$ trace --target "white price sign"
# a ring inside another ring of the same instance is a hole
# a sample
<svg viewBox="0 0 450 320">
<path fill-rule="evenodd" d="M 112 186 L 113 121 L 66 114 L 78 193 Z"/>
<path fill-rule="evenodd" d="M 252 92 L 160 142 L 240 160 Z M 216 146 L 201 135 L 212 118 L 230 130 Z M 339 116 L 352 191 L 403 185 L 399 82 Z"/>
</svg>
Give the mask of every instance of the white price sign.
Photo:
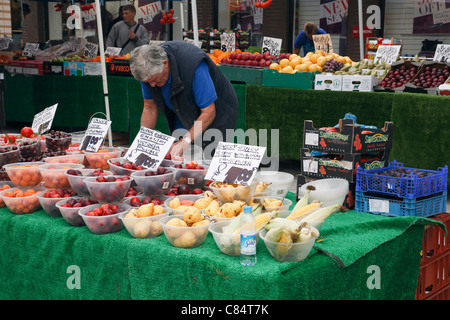
<svg viewBox="0 0 450 320">
<path fill-rule="evenodd" d="M 79 150 L 83 150 L 97 152 L 103 142 L 105 137 L 112 122 L 108 120 L 99 118 L 93 118 L 90 122 L 86 130 L 85 135 L 82 142 L 79 147 Z"/>
<path fill-rule="evenodd" d="M 4 35 L 5 36 L 0 37 L 0 50 L 7 50 L 9 48 L 10 38 Z"/>
<path fill-rule="evenodd" d="M 58 104 L 55 104 L 45 109 L 34 116 L 32 124 L 32 128 L 33 132 L 39 132 L 42 134 L 48 131 L 51 127 L 56 111 Z M 41 131 L 39 131 L 41 127 L 42 125 L 42 127 Z"/>
<path fill-rule="evenodd" d="M 313 35 L 313 39 L 315 50 L 321 50 L 326 53 L 333 53 L 333 46 L 330 34 L 321 34 L 319 35 Z"/>
<path fill-rule="evenodd" d="M 39 49 L 39 43 L 26 43 L 26 44 L 23 51 L 22 55 L 26 57 L 34 57 L 36 53 Z"/>
<path fill-rule="evenodd" d="M 228 183 L 246 185 L 250 185 L 253 180 L 254 176 L 258 169 L 265 152 L 266 148 L 257 146 L 219 142 L 216 148 L 215 153 L 205 178 L 207 180 L 218 181 Z"/>
<path fill-rule="evenodd" d="M 113 56 L 120 55 L 120 53 L 122 50 L 122 48 L 118 47 L 107 47 L 104 54 L 107 55 Z"/>
<path fill-rule="evenodd" d="M 378 48 L 374 58 L 374 62 L 379 62 L 383 61 L 388 64 L 392 64 L 393 62 L 397 61 L 400 51 L 401 47 L 401 45 L 380 45 Z"/>
<path fill-rule="evenodd" d="M 225 52 L 230 52 L 235 50 L 236 46 L 236 42 L 235 33 L 223 33 L 220 35 L 221 45 L 221 50 Z"/>
<path fill-rule="evenodd" d="M 96 57 L 98 53 L 98 48 L 99 46 L 100 45 L 89 42 L 86 42 L 86 44 L 84 54 L 85 57 L 94 58 Z"/>
<path fill-rule="evenodd" d="M 282 42 L 282 39 L 267 37 L 263 37 L 262 46 L 262 53 L 269 52 L 270 55 L 274 55 L 278 56 L 280 54 Z"/>
<path fill-rule="evenodd" d="M 148 169 L 157 169 L 170 149 L 175 139 L 175 138 L 154 130 L 142 126 L 136 137 L 125 155 L 125 159 L 131 162 L 142 166 Z"/>
<path fill-rule="evenodd" d="M 433 61 L 438 62 L 445 62 L 450 63 L 450 45 L 448 44 L 438 44 L 435 51 L 434 58 L 433 56 Z"/>
</svg>

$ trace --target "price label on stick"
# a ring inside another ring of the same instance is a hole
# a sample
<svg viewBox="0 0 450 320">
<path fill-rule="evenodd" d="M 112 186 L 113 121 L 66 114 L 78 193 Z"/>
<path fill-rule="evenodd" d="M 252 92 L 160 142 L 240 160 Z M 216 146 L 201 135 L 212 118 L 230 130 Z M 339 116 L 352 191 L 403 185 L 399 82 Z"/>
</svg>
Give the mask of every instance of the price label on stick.
<svg viewBox="0 0 450 320">
<path fill-rule="evenodd" d="M 58 104 L 56 104 L 46 108 L 45 109 L 34 116 L 32 124 L 32 128 L 33 132 L 38 132 L 42 134 L 50 130 L 53 121 L 57 108 Z"/>
<path fill-rule="evenodd" d="M 374 58 L 374 63 L 378 62 L 383 61 L 388 64 L 392 64 L 393 62 L 397 61 L 400 51 L 401 47 L 401 45 L 380 45 L 378 48 Z"/>
<path fill-rule="evenodd" d="M 85 57 L 94 58 L 97 56 L 98 50 L 98 44 L 90 43 L 92 42 L 87 42 L 85 48 L 84 55 Z"/>
<path fill-rule="evenodd" d="M 112 122 L 108 120 L 99 118 L 93 118 L 90 122 L 86 131 L 84 138 L 79 147 L 79 150 L 83 150 L 97 152 L 103 142 L 105 137 Z"/>
<path fill-rule="evenodd" d="M 435 53 L 433 59 L 433 61 L 438 62 L 443 62 L 450 63 L 450 45 L 448 44 L 438 44 L 436 48 Z"/>
<path fill-rule="evenodd" d="M 331 34 L 322 34 L 320 35 L 312 35 L 313 39 L 315 50 L 321 50 L 326 53 L 333 53 L 333 48 L 332 41 L 330 35 Z"/>
<path fill-rule="evenodd" d="M 39 43 L 26 43 L 23 51 L 22 55 L 26 57 L 34 57 L 36 53 L 39 49 Z"/>
<path fill-rule="evenodd" d="M 262 46 L 262 53 L 269 52 L 270 55 L 274 55 L 278 56 L 280 54 L 282 42 L 282 39 L 267 37 L 263 37 Z"/>
<path fill-rule="evenodd" d="M 225 52 L 229 52 L 234 51 L 236 46 L 235 33 L 223 33 L 220 35 L 221 45 L 221 50 Z"/>
<path fill-rule="evenodd" d="M 259 167 L 261 161 L 265 152 L 266 148 L 257 146 L 219 142 L 207 173 L 205 177 L 206 180 L 220 181 L 226 183 L 246 185 L 250 185 Z"/>
<path fill-rule="evenodd" d="M 162 133 L 142 126 L 136 137 L 125 155 L 125 159 L 131 162 L 149 169 L 157 170 L 165 156 L 170 149 L 175 139 L 174 137 Z"/>
<path fill-rule="evenodd" d="M 120 55 L 120 53 L 122 50 L 122 48 L 118 47 L 107 47 L 104 54 L 107 55 L 113 56 Z"/>
<path fill-rule="evenodd" d="M 0 37 L 0 50 L 6 50 L 9 48 L 10 40 L 11 42 L 10 38 L 4 35 Z"/>
</svg>

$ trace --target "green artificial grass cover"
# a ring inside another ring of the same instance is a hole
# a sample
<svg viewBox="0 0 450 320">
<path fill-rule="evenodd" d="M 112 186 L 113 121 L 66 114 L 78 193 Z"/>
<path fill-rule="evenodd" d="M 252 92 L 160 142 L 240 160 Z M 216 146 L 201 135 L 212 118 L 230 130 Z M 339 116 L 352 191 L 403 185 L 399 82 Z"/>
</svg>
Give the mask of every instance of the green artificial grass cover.
<svg viewBox="0 0 450 320">
<path fill-rule="evenodd" d="M 232 257 L 221 253 L 210 233 L 201 247 L 189 249 L 182 249 L 171 246 L 163 234 L 157 238 L 147 239 L 133 239 L 125 228 L 113 234 L 95 235 L 85 226 L 75 227 L 68 225 L 63 218 L 51 218 L 42 210 L 31 214 L 19 215 L 12 214 L 6 207 L 0 210 L 0 232 L 2 243 L 0 250 L 0 299 L 76 299 L 114 299 L 189 300 L 268 299 L 272 300 L 301 299 L 415 299 L 424 226 L 433 222 L 427 219 L 410 217 L 402 218 L 393 218 L 352 211 L 334 214 L 322 226 L 321 239 L 306 259 L 300 262 L 279 262 L 271 257 L 261 240 L 257 247 L 258 263 L 253 267 L 240 266 L 239 257 Z M 371 266 L 378 266 L 381 288 L 375 289 L 367 286 Z M 72 288 L 74 273 L 76 267 L 80 275 L 79 288 Z M 288 198 L 295 199 L 295 194 L 289 193 Z"/>
</svg>

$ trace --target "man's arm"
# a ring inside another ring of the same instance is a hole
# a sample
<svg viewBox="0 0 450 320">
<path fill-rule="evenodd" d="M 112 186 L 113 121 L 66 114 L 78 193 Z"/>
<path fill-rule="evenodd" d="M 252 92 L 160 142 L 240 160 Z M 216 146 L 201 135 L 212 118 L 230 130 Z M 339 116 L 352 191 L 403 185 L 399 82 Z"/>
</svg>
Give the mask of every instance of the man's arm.
<svg viewBox="0 0 450 320">
<path fill-rule="evenodd" d="M 132 39 L 138 47 L 139 46 L 149 44 L 149 40 L 146 28 L 142 25 L 141 24 L 139 28 L 136 33 L 137 34 L 133 34 L 134 36 Z"/>
<path fill-rule="evenodd" d="M 155 104 L 153 99 L 144 99 L 144 104 L 142 113 L 141 118 L 141 126 L 143 126 L 150 129 L 154 129 L 156 125 L 158 117 L 158 110 L 156 104 Z"/>
<path fill-rule="evenodd" d="M 214 121 L 216 113 L 215 107 L 215 103 L 213 101 L 208 107 L 201 109 L 201 112 L 194 124 L 194 127 L 191 128 L 185 136 L 187 136 L 193 141 L 199 137 L 211 124 Z M 185 150 L 189 147 L 190 143 L 187 143 L 185 139 L 181 139 L 181 140 L 173 144 L 169 152 L 170 152 L 172 156 L 181 156 Z M 197 129 L 196 125 L 201 125 L 201 131 L 198 127 Z"/>
</svg>

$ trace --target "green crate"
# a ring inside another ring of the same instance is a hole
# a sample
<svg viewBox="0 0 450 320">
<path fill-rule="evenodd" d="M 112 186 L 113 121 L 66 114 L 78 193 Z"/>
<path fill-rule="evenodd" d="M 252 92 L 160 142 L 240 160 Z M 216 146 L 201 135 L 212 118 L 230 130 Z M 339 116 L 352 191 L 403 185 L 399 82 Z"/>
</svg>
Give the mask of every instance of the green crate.
<svg viewBox="0 0 450 320">
<path fill-rule="evenodd" d="M 263 71 L 264 69 L 249 68 L 239 67 L 233 67 L 229 66 L 219 65 L 219 68 L 232 83 L 248 84 L 257 85 L 262 85 Z"/>
<path fill-rule="evenodd" d="M 288 73 L 281 73 L 276 70 L 264 69 L 263 72 L 262 85 L 264 86 L 285 88 L 302 89 L 313 89 L 314 85 L 315 74 L 316 74 L 321 72 L 297 72 L 292 74 Z"/>
</svg>

